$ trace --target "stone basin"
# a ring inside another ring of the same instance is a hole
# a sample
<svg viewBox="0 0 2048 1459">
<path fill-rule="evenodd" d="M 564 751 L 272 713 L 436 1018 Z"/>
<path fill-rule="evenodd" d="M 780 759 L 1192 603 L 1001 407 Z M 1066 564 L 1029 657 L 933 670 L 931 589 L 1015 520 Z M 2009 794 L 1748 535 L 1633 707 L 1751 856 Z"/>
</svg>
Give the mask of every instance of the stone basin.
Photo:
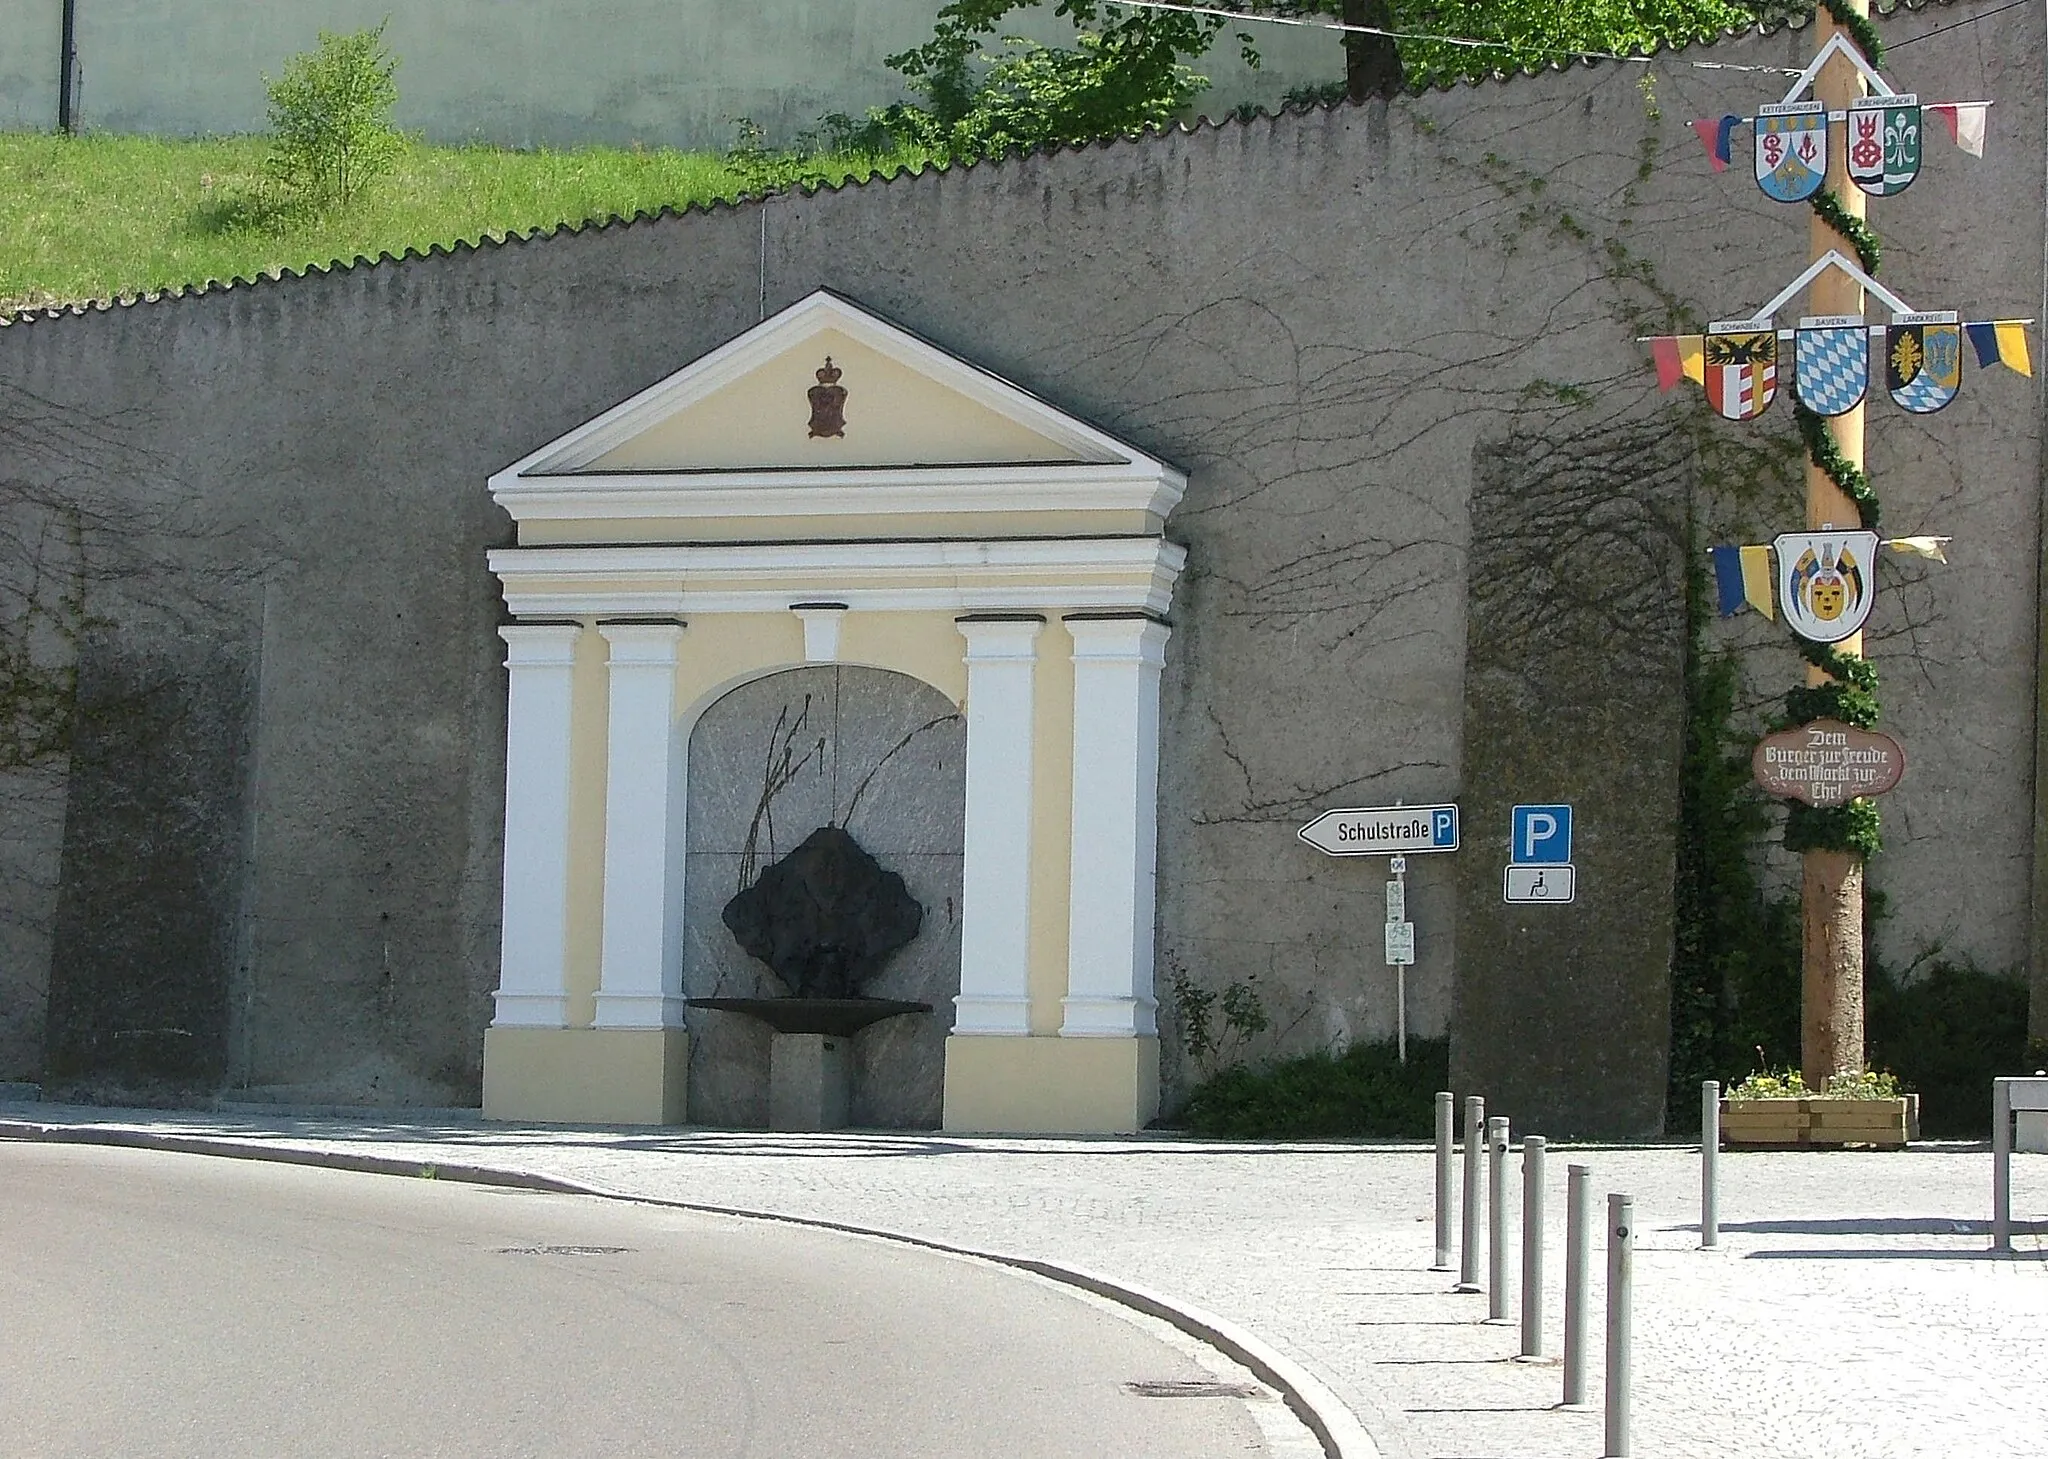
<svg viewBox="0 0 2048 1459">
<path fill-rule="evenodd" d="M 733 998 L 688 998 L 687 1006 L 745 1014 L 766 1023 L 778 1033 L 849 1037 L 877 1021 L 904 1014 L 932 1012 L 932 1004 L 872 997 L 763 997 Z"/>
</svg>

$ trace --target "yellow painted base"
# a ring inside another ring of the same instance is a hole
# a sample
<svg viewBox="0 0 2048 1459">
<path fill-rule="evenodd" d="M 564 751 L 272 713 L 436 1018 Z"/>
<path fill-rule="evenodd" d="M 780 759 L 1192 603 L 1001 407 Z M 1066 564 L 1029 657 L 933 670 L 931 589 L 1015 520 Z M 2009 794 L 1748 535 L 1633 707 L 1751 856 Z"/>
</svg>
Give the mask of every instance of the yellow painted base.
<svg viewBox="0 0 2048 1459">
<path fill-rule="evenodd" d="M 946 1040 L 943 1129 L 951 1132 L 1079 1134 L 1137 1132 L 1156 1116 L 1160 1103 L 1158 1038 L 1077 1038 L 955 1035 Z"/>
<path fill-rule="evenodd" d="M 688 1036 L 684 1029 L 572 1029 L 493 1027 L 486 1030 L 483 1071 L 483 1114 L 486 1119 L 528 1123 L 681 1124 L 686 1116 Z"/>
</svg>

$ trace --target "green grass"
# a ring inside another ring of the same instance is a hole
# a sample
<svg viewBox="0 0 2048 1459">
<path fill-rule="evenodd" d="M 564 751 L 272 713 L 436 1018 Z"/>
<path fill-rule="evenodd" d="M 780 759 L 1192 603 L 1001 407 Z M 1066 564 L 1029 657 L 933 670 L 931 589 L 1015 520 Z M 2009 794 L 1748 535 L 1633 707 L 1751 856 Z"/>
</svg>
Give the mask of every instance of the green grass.
<svg viewBox="0 0 2048 1459">
<path fill-rule="evenodd" d="M 147 137 L 0 132 L 0 311 L 239 279 L 426 247 L 725 200 L 801 182 L 837 182 L 919 164 L 919 158 L 862 154 L 804 159 L 756 153 L 716 154 L 606 148 L 531 152 L 415 144 L 355 207 L 317 218 L 282 208 L 262 172 L 268 144 L 256 137 L 175 140 Z"/>
</svg>

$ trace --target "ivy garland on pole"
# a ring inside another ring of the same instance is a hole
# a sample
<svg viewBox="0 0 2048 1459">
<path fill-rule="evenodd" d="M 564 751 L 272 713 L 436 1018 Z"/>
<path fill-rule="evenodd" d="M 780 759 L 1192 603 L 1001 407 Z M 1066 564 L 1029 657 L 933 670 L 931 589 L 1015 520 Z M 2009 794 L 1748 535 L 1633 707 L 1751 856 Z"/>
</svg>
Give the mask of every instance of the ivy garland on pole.
<svg viewBox="0 0 2048 1459">
<path fill-rule="evenodd" d="M 1845 654 L 1834 647 L 1795 635 L 1795 644 L 1805 660 L 1831 677 L 1824 685 L 1795 687 L 1786 694 L 1786 715 L 1781 727 L 1792 727 L 1829 717 L 1863 730 L 1875 729 L 1880 716 L 1878 670 L 1866 659 Z M 1881 849 L 1880 814 L 1873 800 L 1865 798 L 1822 809 L 1795 800 L 1789 804 L 1783 842 L 1789 851 L 1827 850 L 1850 852 L 1867 859 Z M 1794 413 L 1810 461 L 1855 503 L 1863 530 L 1878 532 L 1881 506 L 1866 474 L 1843 453 L 1824 417 L 1798 404 Z M 1851 247 L 1865 271 L 1876 274 L 1883 254 L 1877 235 L 1863 219 L 1853 216 L 1831 190 L 1823 188 L 1810 199 L 1814 213 Z M 1824 8 L 1854 41 L 1874 67 L 1882 63 L 1883 45 L 1872 22 L 1840 0 L 1821 0 Z"/>
</svg>

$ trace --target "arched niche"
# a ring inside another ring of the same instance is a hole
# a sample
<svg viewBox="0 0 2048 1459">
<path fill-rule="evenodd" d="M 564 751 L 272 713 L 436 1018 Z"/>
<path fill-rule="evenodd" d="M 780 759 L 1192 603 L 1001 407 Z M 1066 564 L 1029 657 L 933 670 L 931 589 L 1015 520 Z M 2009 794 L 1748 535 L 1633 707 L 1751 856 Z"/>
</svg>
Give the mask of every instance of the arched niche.
<svg viewBox="0 0 2048 1459">
<path fill-rule="evenodd" d="M 851 1119 L 857 1127 L 936 1128 L 942 1116 L 946 1037 L 960 980 L 960 916 L 964 844 L 966 724 L 956 705 L 931 686 L 903 673 L 831 663 L 784 670 L 727 689 L 688 726 L 682 955 L 685 994 L 690 997 L 777 996 L 786 991 L 769 969 L 742 951 L 720 918 L 725 903 L 820 826 L 842 826 L 886 868 L 899 874 L 925 911 L 921 931 L 864 990 L 872 995 L 931 1003 L 934 1012 L 889 1019 L 856 1035 Z M 692 1018 L 688 1104 L 695 1122 L 765 1128 L 768 1122 L 769 1036 L 764 1026 L 745 1016 L 706 1010 Z"/>
</svg>

